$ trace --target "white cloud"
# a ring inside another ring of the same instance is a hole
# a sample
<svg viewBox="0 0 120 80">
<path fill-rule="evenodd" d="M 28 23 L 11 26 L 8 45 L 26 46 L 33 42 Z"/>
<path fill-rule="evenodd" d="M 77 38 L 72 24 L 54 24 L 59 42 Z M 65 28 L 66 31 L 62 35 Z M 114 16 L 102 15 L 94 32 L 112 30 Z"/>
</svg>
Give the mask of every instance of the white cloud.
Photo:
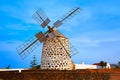
<svg viewBox="0 0 120 80">
<path fill-rule="evenodd" d="M 76 33 L 76 35 L 74 34 L 75 35 L 71 37 L 70 40 L 75 46 L 80 47 L 97 47 L 101 46 L 102 43 L 115 42 L 120 41 L 120 39 L 119 34 L 118 34 L 120 30 L 118 29 L 114 29 L 116 30 L 110 30 L 106 31 L 108 30 L 102 31 L 104 30 L 100 31 L 92 31 L 81 33 L 83 34 Z"/>
<path fill-rule="evenodd" d="M 113 22 L 109 23 L 104 21 L 104 17 L 103 19 L 102 17 L 103 21 L 99 19 L 102 19 L 98 16 L 102 14 L 105 15 L 107 17 L 108 14 L 114 16 L 119 15 L 120 11 L 118 6 L 119 2 L 116 6 L 116 1 L 112 1 L 114 2 L 112 3 L 111 4 L 111 0 L 105 2 L 102 1 L 96 2 L 97 1 L 93 2 L 90 3 L 86 1 L 85 0 L 84 5 L 82 1 L 79 1 L 79 6 L 84 10 L 82 11 L 70 20 L 69 20 L 66 22 L 60 27 L 59 28 L 60 32 L 65 33 L 66 37 L 68 35 L 72 43 L 81 53 L 77 58 L 81 56 L 85 58 L 82 60 L 86 59 L 87 62 L 89 58 L 93 63 L 95 59 L 97 60 L 101 60 L 99 59 L 97 59 L 103 57 L 102 59 L 106 59 L 105 56 L 108 56 L 108 54 L 106 54 L 104 55 L 105 52 L 110 52 L 110 51 L 107 51 L 110 47 L 111 51 L 111 56 L 110 54 L 109 60 L 113 58 L 112 57 L 114 54 L 112 52 L 116 52 L 115 56 L 117 56 L 119 51 L 118 49 L 113 49 L 113 47 L 109 46 L 111 44 L 115 45 L 115 44 L 111 42 L 117 42 L 118 40 L 118 44 L 120 40 L 119 31 L 120 33 L 119 24 L 118 24 L 116 28 L 110 29 L 109 30 L 109 26 L 113 26 Z M 9 16 L 16 18 L 26 23 L 31 24 L 29 23 L 37 24 L 31 16 L 38 8 L 42 8 L 43 10 L 51 20 L 51 24 L 69 11 L 69 9 L 73 8 L 76 4 L 72 4 L 67 1 L 65 3 L 61 3 L 65 1 L 57 1 L 59 0 L 51 1 L 48 0 L 46 1 L 37 0 L 33 1 L 26 0 L 28 1 L 23 0 L 25 1 L 20 1 L 20 2 L 18 6 L 10 5 L 5 5 L 0 7 L 0 11 L 2 11 Z M 23 43 L 23 41 L 17 41 L 15 40 L 11 41 L 7 40 L 9 41 L 1 41 L 0 44 L 0 51 L 6 51 L 12 53 L 11 57 L 12 56 L 17 53 L 16 51 L 16 47 L 21 43 Z M 33 28 L 33 26 L 27 25 L 25 25 L 20 22 L 21 23 L 10 24 L 6 24 L 6 28 L 7 26 L 8 30 L 13 29 L 17 31 L 18 30 L 36 30 L 40 27 Z M 103 53 L 98 55 L 94 54 L 92 54 L 90 58 L 89 55 L 88 57 L 89 53 L 99 53 Z M 35 53 L 40 53 L 41 55 L 41 52 L 40 52 L 42 48 L 39 48 Z M 105 49 L 103 44 L 107 44 L 105 43 L 109 43 L 109 45 L 108 44 L 106 45 L 107 49 L 106 47 Z M 103 24 L 105 23 L 108 23 L 108 25 Z M 93 60 L 93 55 L 94 55 L 95 58 Z M 115 21 L 116 23 L 120 23 Z M 110 1 L 110 3 L 108 3 L 109 1 Z M 86 54 L 86 55 L 84 54 L 85 52 Z M 30 56 L 29 60 L 31 58 Z M 75 1 L 70 1 L 73 2 Z M 80 5 L 82 4 L 83 6 Z M 107 28 L 105 27 L 108 26 Z M 15 33 L 10 33 L 13 34 Z M 57 3 L 57 7 L 56 5 Z"/>
</svg>

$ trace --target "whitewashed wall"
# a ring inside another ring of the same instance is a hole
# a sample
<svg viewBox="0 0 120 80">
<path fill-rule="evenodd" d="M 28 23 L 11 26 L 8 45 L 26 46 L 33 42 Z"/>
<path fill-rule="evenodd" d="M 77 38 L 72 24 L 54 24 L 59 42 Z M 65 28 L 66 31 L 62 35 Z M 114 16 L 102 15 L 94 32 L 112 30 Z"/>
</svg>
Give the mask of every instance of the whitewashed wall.
<svg viewBox="0 0 120 80">
<path fill-rule="evenodd" d="M 75 69 L 97 69 L 97 66 L 95 65 L 81 64 L 75 64 Z"/>
</svg>

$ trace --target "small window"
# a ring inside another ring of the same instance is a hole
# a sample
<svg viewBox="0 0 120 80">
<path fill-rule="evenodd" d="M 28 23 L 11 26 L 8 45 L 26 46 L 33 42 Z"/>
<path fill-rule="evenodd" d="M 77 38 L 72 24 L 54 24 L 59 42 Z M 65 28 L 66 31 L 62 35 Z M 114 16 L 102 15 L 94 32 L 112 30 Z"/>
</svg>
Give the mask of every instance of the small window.
<svg viewBox="0 0 120 80">
<path fill-rule="evenodd" d="M 58 65 L 54 66 L 57 67 L 57 66 Z"/>
</svg>

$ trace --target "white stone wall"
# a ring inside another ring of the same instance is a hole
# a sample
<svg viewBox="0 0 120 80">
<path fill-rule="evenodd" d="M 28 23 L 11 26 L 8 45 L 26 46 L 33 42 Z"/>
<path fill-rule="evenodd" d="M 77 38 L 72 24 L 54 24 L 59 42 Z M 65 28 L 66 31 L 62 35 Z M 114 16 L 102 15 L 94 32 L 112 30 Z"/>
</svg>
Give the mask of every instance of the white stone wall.
<svg viewBox="0 0 120 80">
<path fill-rule="evenodd" d="M 69 56 L 70 52 L 69 43 L 68 39 L 62 35 L 60 35 L 56 38 L 57 37 L 51 38 L 47 37 L 45 42 L 43 44 L 42 54 L 41 63 L 41 69 L 57 69 L 62 70 L 66 69 L 67 70 L 71 70 L 73 66 L 72 63 L 71 58 Z M 59 39 L 63 45 L 63 46 L 60 44 Z M 63 47 L 64 45 L 65 49 Z"/>
<path fill-rule="evenodd" d="M 95 65 L 81 64 L 75 64 L 75 69 L 97 69 L 97 66 Z"/>
<path fill-rule="evenodd" d="M 21 72 L 23 70 L 29 70 L 26 68 L 27 69 L 22 68 L 19 68 L 15 69 L 0 69 L 0 71 L 16 71 Z"/>
</svg>

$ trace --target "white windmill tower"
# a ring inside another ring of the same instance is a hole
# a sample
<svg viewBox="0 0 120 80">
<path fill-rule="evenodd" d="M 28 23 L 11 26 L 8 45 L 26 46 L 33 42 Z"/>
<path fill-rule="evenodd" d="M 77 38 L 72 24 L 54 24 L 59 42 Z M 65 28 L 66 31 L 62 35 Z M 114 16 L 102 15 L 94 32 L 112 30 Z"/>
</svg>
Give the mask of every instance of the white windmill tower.
<svg viewBox="0 0 120 80">
<path fill-rule="evenodd" d="M 61 19 L 56 21 L 53 25 L 52 27 L 48 25 L 50 21 L 43 11 L 40 9 L 37 10 L 33 15 L 33 17 L 43 28 L 48 27 L 48 31 L 44 32 L 46 33 L 39 32 L 35 35 L 36 36 L 32 38 L 27 41 L 21 45 L 17 47 L 17 50 L 19 54 L 22 58 L 24 58 L 32 52 L 39 44 L 39 42 L 43 43 L 42 53 L 41 62 L 41 69 L 55 69 L 64 70 L 64 69 L 68 70 L 72 70 L 74 68 L 74 64 L 71 59 L 71 56 L 77 53 L 78 53 L 76 49 L 72 46 L 71 46 L 69 41 L 67 37 L 66 37 L 57 30 L 55 29 L 58 27 L 66 20 L 77 13 L 80 9 L 81 8 L 77 7 L 73 9 L 66 15 Z"/>
</svg>

